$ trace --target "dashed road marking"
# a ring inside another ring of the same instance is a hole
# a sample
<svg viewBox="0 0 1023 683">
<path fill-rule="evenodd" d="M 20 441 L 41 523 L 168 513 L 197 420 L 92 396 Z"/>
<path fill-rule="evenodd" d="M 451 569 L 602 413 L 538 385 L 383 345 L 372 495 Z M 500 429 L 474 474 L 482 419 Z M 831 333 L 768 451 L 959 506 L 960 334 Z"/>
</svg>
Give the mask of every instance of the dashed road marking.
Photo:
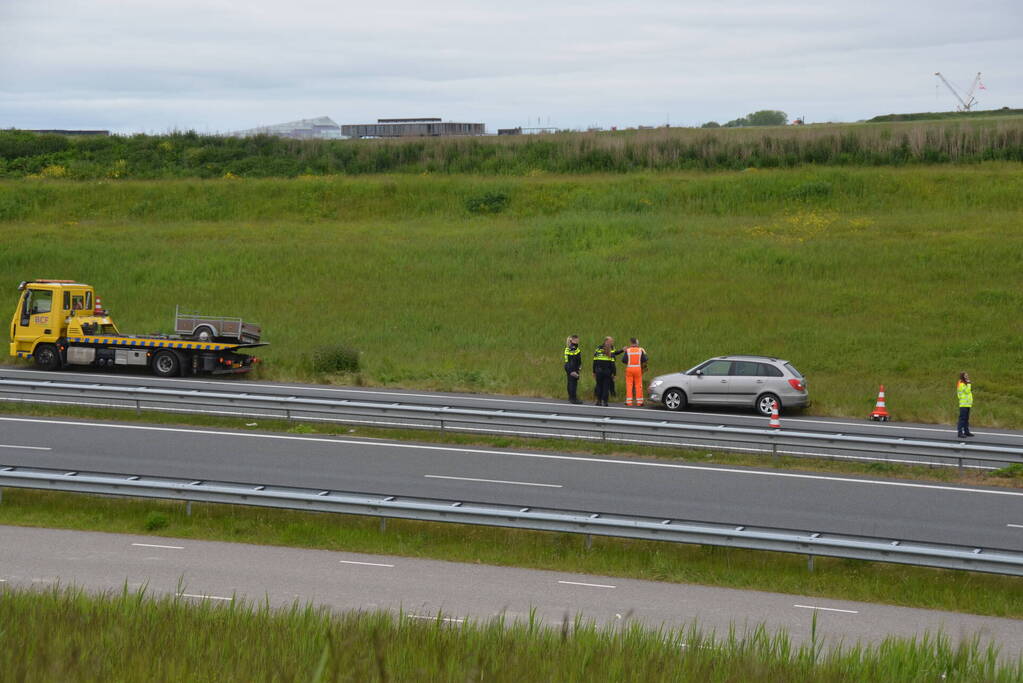
<svg viewBox="0 0 1023 683">
<path fill-rule="evenodd" d="M 563 485 L 540 483 L 487 479 L 440 475 L 432 475 L 428 474 L 423 476 L 427 478 L 453 480 L 489 483 L 516 485 L 558 488 L 563 488 Z"/>
<path fill-rule="evenodd" d="M 558 584 L 573 585 L 589 587 L 605 588 L 612 589 L 617 587 L 614 585 L 602 584 L 579 582 L 558 580 Z"/>
<path fill-rule="evenodd" d="M 36 450 L 49 451 L 53 449 L 51 447 L 29 446 L 24 445 L 0 444 L 0 448 L 17 449 L 32 450 Z"/>
<path fill-rule="evenodd" d="M 458 623 L 462 623 L 466 620 L 463 618 L 449 618 L 427 615 L 406 614 L 406 618 L 415 619 L 437 621 L 438 619 L 443 622 Z"/>
<path fill-rule="evenodd" d="M 833 608 L 829 608 L 816 606 L 804 605 L 796 604 L 792 607 L 801 608 L 815 610 L 820 611 L 824 611 L 844 613 L 855 614 L 859 614 L 859 611 Z"/>
<path fill-rule="evenodd" d="M 168 549 L 184 549 L 184 547 L 180 546 L 160 545 L 156 544 L 136 543 L 132 543 L 131 546 L 151 548 Z"/>
<path fill-rule="evenodd" d="M 232 601 L 235 599 L 232 597 L 225 597 L 209 595 L 205 595 L 182 593 L 176 593 L 176 597 L 182 597 L 207 600 Z"/>
<path fill-rule="evenodd" d="M 1023 528 L 1023 524 L 1019 524 L 1009 523 L 1005 526 L 1012 528 Z"/>
<path fill-rule="evenodd" d="M 392 564 L 378 563 L 367 562 L 341 560 L 338 562 L 344 564 L 359 565 L 368 566 L 385 567 L 392 568 L 396 565 Z"/>
</svg>

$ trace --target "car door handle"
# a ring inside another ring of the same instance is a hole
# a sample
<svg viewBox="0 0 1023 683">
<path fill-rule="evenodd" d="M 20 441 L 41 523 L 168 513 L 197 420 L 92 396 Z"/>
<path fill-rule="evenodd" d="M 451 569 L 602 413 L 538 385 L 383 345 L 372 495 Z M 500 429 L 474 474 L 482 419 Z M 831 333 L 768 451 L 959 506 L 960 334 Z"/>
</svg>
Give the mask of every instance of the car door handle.
<svg viewBox="0 0 1023 683">
<path fill-rule="evenodd" d="M 725 379 L 720 380 L 721 383 L 727 383 L 727 380 Z"/>
</svg>

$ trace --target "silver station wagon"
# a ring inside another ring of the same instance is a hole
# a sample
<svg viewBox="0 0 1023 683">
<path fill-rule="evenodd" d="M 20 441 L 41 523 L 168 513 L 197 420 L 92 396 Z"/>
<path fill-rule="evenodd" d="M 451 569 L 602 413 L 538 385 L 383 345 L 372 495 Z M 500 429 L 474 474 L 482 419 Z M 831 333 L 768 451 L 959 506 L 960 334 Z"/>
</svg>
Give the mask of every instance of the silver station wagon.
<svg viewBox="0 0 1023 683">
<path fill-rule="evenodd" d="M 649 384 L 648 395 L 652 401 L 661 402 L 668 410 L 680 411 L 691 405 L 749 406 L 765 416 L 771 416 L 773 402 L 777 400 L 779 410 L 806 406 L 809 402 L 806 378 L 788 361 L 771 357 L 746 355 L 730 355 L 712 358 L 687 371 L 655 377 Z"/>
</svg>

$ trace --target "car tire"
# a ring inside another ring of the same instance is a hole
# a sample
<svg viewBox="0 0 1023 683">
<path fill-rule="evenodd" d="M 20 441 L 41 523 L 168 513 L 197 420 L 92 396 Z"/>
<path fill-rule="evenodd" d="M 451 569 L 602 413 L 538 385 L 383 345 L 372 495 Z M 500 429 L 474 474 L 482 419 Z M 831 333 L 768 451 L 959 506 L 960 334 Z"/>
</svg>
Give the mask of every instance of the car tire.
<svg viewBox="0 0 1023 683">
<path fill-rule="evenodd" d="M 681 411 L 686 409 L 687 405 L 687 398 L 684 392 L 679 389 L 672 388 L 663 393 L 662 402 L 667 409 L 673 411 Z"/>
<path fill-rule="evenodd" d="M 152 359 L 151 368 L 153 373 L 160 377 L 175 377 L 179 375 L 181 364 L 177 354 L 169 350 L 159 351 Z"/>
<path fill-rule="evenodd" d="M 756 409 L 758 413 L 769 418 L 773 412 L 772 402 L 777 402 L 779 413 L 782 411 L 782 404 L 779 398 L 775 394 L 766 393 L 757 398 Z"/>
<path fill-rule="evenodd" d="M 41 344 L 36 347 L 33 355 L 33 359 L 36 367 L 42 370 L 54 370 L 59 368 L 61 360 L 57 347 L 51 344 Z"/>
</svg>

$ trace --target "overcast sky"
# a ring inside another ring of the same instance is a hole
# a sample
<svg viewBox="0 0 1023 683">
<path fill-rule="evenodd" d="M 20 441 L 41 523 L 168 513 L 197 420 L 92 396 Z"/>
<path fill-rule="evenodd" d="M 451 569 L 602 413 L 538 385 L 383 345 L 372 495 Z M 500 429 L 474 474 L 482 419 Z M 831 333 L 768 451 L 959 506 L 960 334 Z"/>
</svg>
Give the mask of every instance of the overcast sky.
<svg viewBox="0 0 1023 683">
<path fill-rule="evenodd" d="M 122 133 L 186 130 L 221 132 L 325 115 L 341 124 L 373 122 L 376 118 L 434 116 L 455 121 L 485 122 L 488 131 L 520 125 L 574 128 L 723 122 L 759 109 L 778 109 L 810 121 L 853 121 L 884 113 L 952 110 L 955 101 L 933 75 L 937 70 L 965 89 L 979 70 L 987 89 L 976 93 L 980 108 L 1023 107 L 1023 0 L 826 0 L 810 1 L 662 0 L 575 1 L 361 0 L 0 0 L 0 128 L 103 128 Z"/>
</svg>

